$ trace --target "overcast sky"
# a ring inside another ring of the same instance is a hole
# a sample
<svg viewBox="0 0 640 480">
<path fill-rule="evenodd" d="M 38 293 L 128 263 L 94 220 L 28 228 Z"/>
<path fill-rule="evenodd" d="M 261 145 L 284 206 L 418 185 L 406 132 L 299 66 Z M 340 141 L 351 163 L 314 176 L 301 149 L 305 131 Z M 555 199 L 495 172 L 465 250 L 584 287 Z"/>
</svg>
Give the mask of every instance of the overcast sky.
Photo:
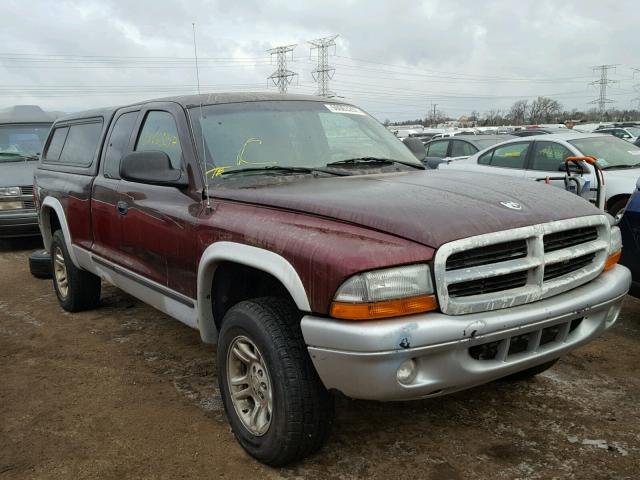
<svg viewBox="0 0 640 480">
<path fill-rule="evenodd" d="M 599 78 L 590 67 L 602 64 L 619 64 L 608 76 L 621 82 L 609 87 L 608 96 L 617 108 L 629 108 L 640 93 L 633 86 L 640 83 L 640 74 L 631 69 L 640 67 L 640 5 L 637 0 L 445 1 L 308 0 L 297 2 L 260 0 L 226 1 L 184 0 L 114 0 L 52 1 L 0 0 L 0 107 L 18 104 L 38 104 L 46 108 L 67 112 L 197 91 L 193 63 L 192 22 L 196 22 L 202 91 L 277 91 L 273 85 L 268 86 L 267 78 L 275 69 L 266 50 L 278 45 L 297 44 L 288 67 L 300 75 L 289 88 L 289 93 L 313 93 L 317 90 L 310 73 L 314 66 L 307 41 L 332 34 L 340 34 L 329 61 L 336 69 L 330 90 L 368 110 L 382 121 L 423 117 L 431 103 L 450 116 L 510 107 L 514 100 L 542 95 L 553 96 L 567 108 L 585 109 L 600 92 L 588 83 Z"/>
</svg>

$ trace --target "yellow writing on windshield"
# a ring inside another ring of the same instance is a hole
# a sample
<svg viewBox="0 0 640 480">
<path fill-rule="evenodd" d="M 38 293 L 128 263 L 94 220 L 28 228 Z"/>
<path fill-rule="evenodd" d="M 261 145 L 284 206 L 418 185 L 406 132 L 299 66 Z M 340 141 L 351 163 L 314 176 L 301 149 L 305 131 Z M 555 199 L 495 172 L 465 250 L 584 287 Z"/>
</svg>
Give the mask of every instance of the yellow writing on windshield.
<svg viewBox="0 0 640 480">
<path fill-rule="evenodd" d="M 164 132 L 144 133 L 140 138 L 140 144 L 144 146 L 152 145 L 156 146 L 169 147 L 175 147 L 179 145 L 178 137 L 172 133 L 164 131 Z"/>
<path fill-rule="evenodd" d="M 244 157 L 247 146 L 252 143 L 257 143 L 259 146 L 263 143 L 261 139 L 250 137 L 244 143 L 238 153 L 236 157 L 236 165 L 240 166 L 241 165 L 274 165 L 278 162 L 253 162 L 247 161 Z"/>
</svg>

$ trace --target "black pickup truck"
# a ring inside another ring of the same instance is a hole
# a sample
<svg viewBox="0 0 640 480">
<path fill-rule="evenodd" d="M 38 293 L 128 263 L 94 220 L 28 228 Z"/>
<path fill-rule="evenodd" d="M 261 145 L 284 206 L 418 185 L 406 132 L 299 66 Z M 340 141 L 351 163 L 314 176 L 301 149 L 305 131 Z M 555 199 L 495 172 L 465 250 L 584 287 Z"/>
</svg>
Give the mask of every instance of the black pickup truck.
<svg viewBox="0 0 640 480">
<path fill-rule="evenodd" d="M 418 399 L 444 395 L 507 376 L 530 377 L 551 367 L 559 357 L 599 336 L 615 322 L 630 284 L 630 271 L 617 264 L 621 249 L 620 232 L 608 216 L 577 196 L 530 182 L 472 173 L 427 170 L 402 142 L 358 107 L 331 99 L 260 94 L 217 94 L 156 100 L 118 108 L 85 112 L 58 119 L 49 135 L 35 178 L 40 228 L 52 260 L 54 288 L 61 307 L 72 312 L 99 306 L 101 278 L 199 331 L 203 341 L 217 344 L 218 383 L 232 430 L 244 449 L 260 461 L 277 467 L 304 457 L 321 447 L 331 423 L 333 391 L 354 398 L 385 401 Z"/>
</svg>

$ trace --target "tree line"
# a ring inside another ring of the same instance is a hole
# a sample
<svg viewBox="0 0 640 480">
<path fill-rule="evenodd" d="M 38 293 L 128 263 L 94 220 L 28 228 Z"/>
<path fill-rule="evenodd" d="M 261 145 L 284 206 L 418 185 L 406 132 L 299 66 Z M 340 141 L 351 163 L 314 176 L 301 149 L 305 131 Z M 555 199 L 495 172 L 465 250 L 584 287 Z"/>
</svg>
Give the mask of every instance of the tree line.
<svg viewBox="0 0 640 480">
<path fill-rule="evenodd" d="M 640 121 L 640 109 L 610 109 L 603 114 L 594 108 L 586 111 L 576 109 L 566 110 L 560 102 L 548 97 L 540 96 L 531 101 L 524 99 L 515 101 L 509 109 L 491 109 L 481 114 L 477 111 L 473 111 L 465 117 L 469 123 L 478 126 L 524 125 L 558 123 L 563 123 L 568 120 L 584 122 Z M 397 125 L 421 124 L 425 126 L 433 125 L 449 120 L 458 120 L 448 117 L 444 112 L 438 111 L 435 120 L 433 117 L 392 123 Z M 390 121 L 386 119 L 385 124 L 390 125 Z"/>
</svg>

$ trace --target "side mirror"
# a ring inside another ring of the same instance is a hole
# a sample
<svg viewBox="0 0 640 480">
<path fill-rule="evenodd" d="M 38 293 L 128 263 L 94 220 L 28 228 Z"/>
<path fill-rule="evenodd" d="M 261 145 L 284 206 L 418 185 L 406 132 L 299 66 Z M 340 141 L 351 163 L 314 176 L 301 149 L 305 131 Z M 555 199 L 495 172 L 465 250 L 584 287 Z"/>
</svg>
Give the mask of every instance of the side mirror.
<svg viewBox="0 0 640 480">
<path fill-rule="evenodd" d="M 418 160 L 423 161 L 426 156 L 426 150 L 424 145 L 420 139 L 413 137 L 408 137 L 403 140 L 403 142 L 416 157 Z"/>
<path fill-rule="evenodd" d="M 158 151 L 140 151 L 131 153 L 122 158 L 120 166 L 120 176 L 125 180 L 140 183 L 167 186 L 172 186 L 180 188 L 188 186 L 188 181 L 181 178 L 182 174 L 181 170 L 173 169 L 171 163 L 169 156 L 164 152 Z"/>
</svg>

